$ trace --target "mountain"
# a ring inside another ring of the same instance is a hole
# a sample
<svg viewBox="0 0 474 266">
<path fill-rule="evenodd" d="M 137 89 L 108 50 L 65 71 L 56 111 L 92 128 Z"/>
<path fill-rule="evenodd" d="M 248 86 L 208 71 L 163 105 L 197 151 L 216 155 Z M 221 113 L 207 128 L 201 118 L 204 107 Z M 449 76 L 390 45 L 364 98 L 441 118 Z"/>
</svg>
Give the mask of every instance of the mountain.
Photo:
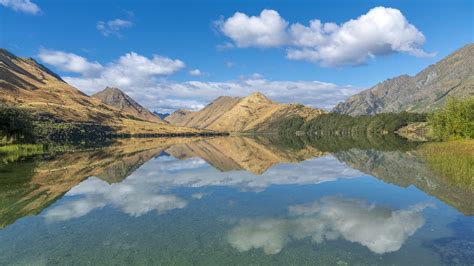
<svg viewBox="0 0 474 266">
<path fill-rule="evenodd" d="M 163 120 L 164 119 L 170 115 L 170 113 L 161 113 L 154 111 L 153 110 L 153 114 L 159 117 Z"/>
<path fill-rule="evenodd" d="M 108 105 L 116 108 L 121 111 L 142 119 L 147 121 L 151 121 L 159 123 L 165 123 L 162 119 L 151 112 L 139 104 L 133 99 L 125 93 L 118 88 L 106 87 L 105 89 L 91 96 L 100 100 L 104 103 Z"/>
<path fill-rule="evenodd" d="M 212 123 L 219 119 L 223 114 L 229 110 L 238 103 L 242 99 L 238 97 L 220 96 L 209 104 L 204 108 L 197 112 L 193 112 L 185 110 L 178 110 L 171 115 L 166 119 L 171 124 L 190 127 L 203 128 L 209 127 Z"/>
<path fill-rule="evenodd" d="M 244 98 L 223 96 L 217 98 L 200 111 L 194 112 L 183 110 L 178 110 L 165 119 L 168 122 L 173 125 L 220 131 L 240 132 L 251 131 L 271 131 L 274 124 L 283 119 L 288 117 L 297 115 L 309 120 L 325 112 L 323 109 L 317 109 L 297 104 L 282 104 L 273 102 L 259 92 L 255 92 Z"/>
<path fill-rule="evenodd" d="M 402 111 L 419 112 L 424 112 L 434 110 L 441 106 L 448 97 L 465 97 L 474 95 L 474 44 L 468 44 L 435 64 L 430 66 L 413 77 L 407 75 L 403 75 L 380 83 L 369 89 L 354 95 L 344 102 L 337 105 L 333 110 L 334 112 L 352 115 L 373 114 L 385 112 L 398 112 Z"/>
<path fill-rule="evenodd" d="M 172 126 L 162 122 L 149 121 L 105 104 L 98 99 L 87 95 L 68 84 L 56 74 L 31 58 L 22 58 L 16 56 L 4 49 L 0 49 L 0 105 L 14 106 L 26 109 L 38 119 L 66 123 L 81 123 L 107 125 L 113 128 L 116 133 L 125 134 L 193 134 L 201 132 L 201 130 Z"/>
<path fill-rule="evenodd" d="M 164 120 L 170 123 L 171 124 L 177 125 L 181 125 L 185 124 L 189 117 L 187 116 L 194 112 L 183 109 L 178 109 L 165 118 Z"/>
</svg>

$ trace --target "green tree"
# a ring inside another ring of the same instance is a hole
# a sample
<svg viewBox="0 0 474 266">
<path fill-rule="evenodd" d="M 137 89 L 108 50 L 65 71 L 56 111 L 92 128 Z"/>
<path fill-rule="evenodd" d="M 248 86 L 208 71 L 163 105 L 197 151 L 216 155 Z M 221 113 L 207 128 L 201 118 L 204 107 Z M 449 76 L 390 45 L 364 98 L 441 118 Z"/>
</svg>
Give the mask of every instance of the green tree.
<svg viewBox="0 0 474 266">
<path fill-rule="evenodd" d="M 21 142 L 27 142 L 33 140 L 33 131 L 32 116 L 26 111 L 18 108 L 12 107 L 8 107 L 2 106 L 0 109 L 0 136 L 6 137 L 8 141 L 9 140 L 13 140 Z"/>
<path fill-rule="evenodd" d="M 428 121 L 433 130 L 433 135 L 437 138 L 443 140 L 454 138 L 474 138 L 474 96 L 463 100 L 454 98 L 448 98 L 442 109 L 429 115 Z"/>
</svg>

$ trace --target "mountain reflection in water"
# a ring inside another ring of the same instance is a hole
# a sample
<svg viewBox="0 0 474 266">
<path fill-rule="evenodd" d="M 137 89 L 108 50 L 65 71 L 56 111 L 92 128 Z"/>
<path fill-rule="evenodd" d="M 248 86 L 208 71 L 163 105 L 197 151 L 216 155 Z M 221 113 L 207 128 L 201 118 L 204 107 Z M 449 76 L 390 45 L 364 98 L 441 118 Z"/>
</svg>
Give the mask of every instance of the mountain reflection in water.
<svg viewBox="0 0 474 266">
<path fill-rule="evenodd" d="M 345 240 L 365 247 L 375 254 L 384 254 L 399 251 L 406 241 L 425 225 L 424 211 L 434 210 L 435 205 L 429 200 L 402 205 L 380 204 L 359 196 L 342 195 L 337 189 L 325 192 L 318 198 L 307 201 L 291 201 L 292 195 L 307 186 L 362 179 L 369 175 L 385 182 L 403 188 L 413 186 L 453 207 L 466 216 L 473 215 L 473 191 L 468 187 L 457 186 L 431 171 L 416 152 L 416 145 L 391 136 L 385 136 L 381 139 L 308 138 L 244 137 L 231 136 L 211 138 L 130 139 L 116 141 L 114 145 L 96 149 L 53 153 L 22 158 L 14 162 L 3 162 L 0 166 L 0 225 L 4 231 L 25 216 L 36 216 L 47 224 L 66 223 L 106 208 L 111 208 L 135 219 L 150 214 L 159 215 L 193 207 L 198 203 L 214 196 L 211 188 L 229 188 L 248 195 L 225 203 L 230 206 L 251 200 L 250 195 L 263 195 L 280 187 L 284 197 L 287 192 L 291 204 L 279 206 L 276 198 L 264 205 L 270 213 L 264 215 L 265 211 L 255 211 L 260 215 L 227 217 L 229 227 L 222 231 L 222 238 L 234 249 L 240 252 L 263 250 L 266 255 L 280 254 L 285 247 L 290 248 L 295 241 L 309 239 L 315 246 L 327 241 Z M 271 214 L 272 209 L 279 209 L 278 213 Z"/>
</svg>

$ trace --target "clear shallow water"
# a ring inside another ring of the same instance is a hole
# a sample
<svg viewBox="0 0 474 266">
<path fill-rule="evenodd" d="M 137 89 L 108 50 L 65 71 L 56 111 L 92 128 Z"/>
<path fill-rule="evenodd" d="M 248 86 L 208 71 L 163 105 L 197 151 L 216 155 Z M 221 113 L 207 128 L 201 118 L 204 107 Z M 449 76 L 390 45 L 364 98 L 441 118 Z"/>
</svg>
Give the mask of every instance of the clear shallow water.
<svg viewBox="0 0 474 266">
<path fill-rule="evenodd" d="M 442 177 L 437 176 L 412 152 L 404 148 L 383 150 L 352 148 L 329 152 L 324 149 L 306 145 L 278 146 L 278 142 L 262 139 L 227 137 L 200 141 L 182 140 L 136 140 L 97 150 L 65 153 L 24 159 L 4 165 L 0 168 L 1 191 L 0 264 L 197 264 L 201 265 L 256 264 L 395 265 L 469 265 L 474 263 L 474 225 L 472 191 L 449 185 Z"/>
</svg>

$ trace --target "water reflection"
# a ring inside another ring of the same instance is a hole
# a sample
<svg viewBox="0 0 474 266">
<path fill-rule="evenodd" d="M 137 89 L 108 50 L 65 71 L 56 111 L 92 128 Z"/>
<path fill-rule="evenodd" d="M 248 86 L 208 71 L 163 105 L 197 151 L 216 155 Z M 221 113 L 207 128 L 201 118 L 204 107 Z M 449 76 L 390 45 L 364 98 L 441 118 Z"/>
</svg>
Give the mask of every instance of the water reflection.
<svg viewBox="0 0 474 266">
<path fill-rule="evenodd" d="M 21 161 L 0 167 L 0 180 L 4 184 L 0 190 L 0 223 L 3 227 L 26 215 L 36 214 L 64 195 L 80 197 L 67 205 L 49 211 L 47 217 L 51 220 L 78 217 L 86 214 L 91 210 L 110 204 L 133 216 L 137 216 L 152 210 L 162 211 L 186 206 L 186 201 L 169 192 L 174 188 L 183 187 L 229 186 L 244 191 L 262 191 L 272 185 L 311 184 L 357 177 L 366 173 L 389 183 L 404 187 L 413 185 L 453 206 L 467 215 L 474 214 L 473 192 L 467 187 L 454 186 L 441 177 L 432 173 L 415 153 L 408 151 L 411 147 L 392 139 L 383 141 L 371 140 L 363 144 L 365 149 L 351 148 L 350 143 L 357 147 L 359 142 L 329 138 L 312 140 L 302 139 L 281 139 L 238 137 L 224 137 L 223 138 L 197 139 L 185 138 L 124 140 L 109 147 L 89 151 L 67 152 L 32 160 Z M 400 149 L 394 150 L 397 145 Z"/>
<path fill-rule="evenodd" d="M 203 188 L 211 186 L 219 186 L 234 187 L 242 191 L 249 191 L 260 192 L 272 185 L 294 185 L 315 184 L 342 179 L 356 178 L 362 174 L 330 157 L 315 158 L 298 164 L 292 164 L 281 166 L 275 166 L 256 178 L 252 173 L 241 171 L 231 171 L 224 174 L 214 168 L 207 165 L 203 160 L 194 158 L 179 160 L 169 156 L 161 156 L 148 161 L 119 184 L 109 184 L 95 177 L 87 179 L 68 192 L 66 196 L 72 198 L 63 204 L 52 208 L 46 214 L 46 218 L 51 221 L 81 217 L 93 210 L 108 205 L 115 207 L 132 216 L 138 216 L 153 210 L 160 212 L 186 206 L 186 201 L 169 193 L 177 188 Z M 192 198 L 201 199 L 205 194 L 193 194 Z M 316 173 L 309 176 L 308 173 Z"/>
<path fill-rule="evenodd" d="M 230 244 L 241 252 L 256 248 L 262 248 L 266 254 L 278 254 L 286 244 L 293 240 L 299 240 L 310 237 L 314 243 L 321 243 L 326 240 L 334 240 L 342 236 L 347 241 L 355 242 L 367 247 L 374 253 L 381 254 L 399 250 L 408 237 L 414 234 L 425 222 L 422 213 L 424 209 L 433 204 L 416 204 L 405 209 L 397 210 L 371 204 L 359 199 L 336 197 L 325 197 L 312 203 L 307 204 L 290 206 L 288 210 L 291 218 L 283 219 L 244 219 L 240 221 L 238 226 L 232 229 L 228 235 L 228 240 Z"/>
<path fill-rule="evenodd" d="M 122 255 L 122 247 L 130 248 L 131 244 L 123 238 L 133 238 L 135 251 L 145 252 L 149 257 L 159 253 L 149 247 L 160 246 L 159 262 L 165 257 L 171 265 L 177 257 L 192 264 L 197 256 L 202 256 L 200 263 L 219 252 L 219 265 L 251 258 L 262 260 L 245 262 L 257 264 L 271 263 L 266 256 L 277 258 L 300 257 L 320 258 L 321 265 L 354 261 L 360 264 L 388 264 L 398 264 L 406 254 L 425 264 L 437 263 L 437 253 L 446 261 L 468 261 L 472 256 L 457 247 L 472 247 L 474 234 L 470 232 L 452 234 L 447 225 L 457 217 L 468 219 L 463 224 L 472 224 L 473 192 L 469 187 L 458 186 L 433 173 L 416 153 L 416 145 L 385 135 L 382 140 L 373 138 L 363 140 L 332 138 L 256 138 L 244 137 L 145 139 L 127 139 L 101 149 L 55 152 L 35 157 L 25 157 L 13 162 L 0 162 L 0 256 L 0 263 L 13 261 L 23 243 L 40 254 L 51 255 L 50 248 L 65 257 L 80 238 L 84 250 L 99 257 L 108 255 L 97 243 L 115 243 Z M 434 196 L 459 211 L 454 210 L 424 193 Z M 281 264 L 300 262 L 280 260 Z M 444 211 L 433 214 L 441 207 Z M 434 202 L 438 209 L 431 208 Z"/>
</svg>

